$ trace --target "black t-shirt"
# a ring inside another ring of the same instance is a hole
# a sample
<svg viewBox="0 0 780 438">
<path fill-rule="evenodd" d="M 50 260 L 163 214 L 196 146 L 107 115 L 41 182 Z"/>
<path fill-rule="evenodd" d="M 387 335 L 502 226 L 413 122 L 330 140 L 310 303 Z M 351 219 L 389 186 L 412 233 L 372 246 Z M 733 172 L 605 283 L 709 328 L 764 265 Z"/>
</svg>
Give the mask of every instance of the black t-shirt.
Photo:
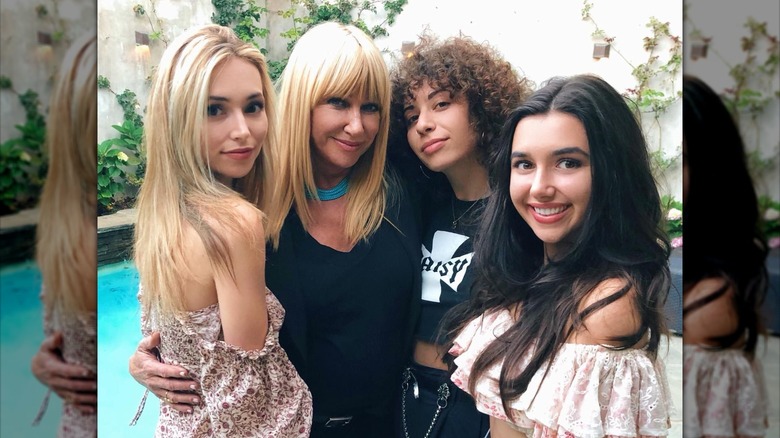
<svg viewBox="0 0 780 438">
<path fill-rule="evenodd" d="M 409 303 L 413 299 L 414 279 L 418 266 L 408 255 L 397 232 L 385 221 L 368 241 L 358 243 L 350 252 L 344 253 L 322 245 L 305 232 L 297 216 L 287 223 L 292 227 L 292 240 L 297 258 L 295 269 L 300 281 L 308 328 L 308 363 L 306 381 L 313 395 L 315 414 L 329 416 L 358 415 L 367 408 L 385 403 L 395 393 L 407 346 L 403 334 L 407 328 Z"/>
<path fill-rule="evenodd" d="M 485 200 L 465 201 L 452 198 L 434 198 L 429 210 L 430 214 L 422 239 L 422 300 L 420 317 L 415 335 L 417 339 L 434 343 L 437 337 L 440 322 L 445 313 L 455 305 L 469 298 L 474 275 L 471 268 L 473 252 L 473 238 L 477 225 L 477 221 L 484 208 Z"/>
</svg>

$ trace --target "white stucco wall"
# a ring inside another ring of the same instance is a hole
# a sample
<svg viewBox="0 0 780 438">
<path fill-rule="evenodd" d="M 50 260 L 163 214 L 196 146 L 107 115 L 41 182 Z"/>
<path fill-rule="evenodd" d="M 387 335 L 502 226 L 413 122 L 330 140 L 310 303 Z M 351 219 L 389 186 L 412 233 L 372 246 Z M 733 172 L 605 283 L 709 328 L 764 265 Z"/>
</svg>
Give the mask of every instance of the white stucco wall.
<svg viewBox="0 0 780 438">
<path fill-rule="evenodd" d="M 591 35 L 595 29 L 592 23 L 581 19 L 582 1 L 556 0 L 544 2 L 509 2 L 502 0 L 410 0 L 389 30 L 390 36 L 376 39 L 377 45 L 384 51 L 389 65 L 399 55 L 403 41 L 414 41 L 426 27 L 442 38 L 461 33 L 494 46 L 523 74 L 538 84 L 553 76 L 592 73 L 600 75 L 621 92 L 637 85 L 630 66 L 647 62 L 648 54 L 643 48 L 643 38 L 652 34 L 646 26 L 651 16 L 669 24 L 672 35 L 682 36 L 682 0 L 655 2 L 627 2 L 619 0 L 593 0 L 591 14 L 601 28 L 610 36 L 615 38 L 610 58 L 596 60 L 592 58 L 594 40 Z M 136 18 L 132 12 L 132 5 L 139 2 L 128 0 L 100 0 L 98 7 L 98 23 L 100 47 L 99 73 L 109 78 L 113 90 L 118 93 L 127 88 L 135 91 L 143 108 L 148 87 L 144 81 L 163 49 L 162 41 L 152 41 L 149 59 L 141 60 L 135 55 L 134 31 L 149 31 L 147 17 Z M 157 0 L 157 11 L 170 38 L 190 25 L 208 23 L 213 9 L 210 0 L 185 1 Z M 678 99 L 661 118 L 661 143 L 651 117 L 646 121 L 648 141 L 652 149 L 663 148 L 667 155 L 675 155 L 681 146 L 681 103 Z M 99 91 L 100 116 L 98 138 L 102 140 L 116 134 L 110 126 L 122 120 L 122 113 L 112 94 L 106 91 Z M 265 45 L 269 50 L 269 59 L 280 58 L 288 41 L 277 35 L 290 27 L 290 22 L 274 16 L 267 22 L 272 36 Z M 660 181 L 662 193 L 670 193 L 679 199 L 682 195 L 679 160 Z M 289 8 L 289 2 L 282 0 L 257 1 L 273 11 Z M 674 90 L 680 90 L 681 74 L 674 81 Z M 140 1 L 149 12 L 150 1 Z"/>
<path fill-rule="evenodd" d="M 11 79 L 14 90 L 21 94 L 30 89 L 38 93 L 40 102 L 39 112 L 46 115 L 51 89 L 53 84 L 52 80 L 70 42 L 92 27 L 94 31 L 95 2 L 79 0 L 58 0 L 56 7 L 52 0 L 31 1 L 27 0 L 3 0 L 0 4 L 0 55 L 3 61 L 0 65 L 0 74 Z M 8 90 L 0 90 L 0 142 L 16 137 L 20 134 L 13 126 L 24 123 L 25 113 L 16 94 Z M 51 34 L 60 28 L 64 33 L 63 39 L 52 44 L 50 49 L 39 50 L 38 31 Z M 35 10 L 38 5 L 44 5 L 50 13 L 47 17 L 39 18 Z M 53 24 L 51 19 L 60 19 L 61 23 Z"/>
<path fill-rule="evenodd" d="M 690 33 L 697 27 L 704 37 L 711 37 L 707 57 L 691 61 L 689 44 L 685 46 L 685 72 L 698 76 L 718 92 L 734 86 L 734 79 L 729 76 L 729 71 L 732 66 L 745 62 L 746 53 L 741 50 L 741 39 L 750 35 L 749 29 L 745 27 L 749 17 L 766 24 L 768 34 L 777 37 L 780 33 L 780 2 L 774 1 L 751 0 L 735 2 L 727 0 L 714 0 L 710 1 L 690 1 L 687 12 L 690 21 L 686 25 L 686 32 Z M 780 137 L 780 99 L 774 97 L 758 119 L 755 125 L 751 123 L 748 116 L 741 117 L 741 130 L 747 150 L 759 150 L 763 158 L 774 157 L 774 170 L 765 174 L 761 180 L 756 182 L 756 187 L 759 194 L 766 194 L 776 200 L 780 199 Z M 775 92 L 780 88 L 780 70 L 775 73 L 771 84 L 765 84 L 760 90 Z M 759 63 L 766 60 L 765 45 L 763 41 L 756 51 Z"/>
</svg>

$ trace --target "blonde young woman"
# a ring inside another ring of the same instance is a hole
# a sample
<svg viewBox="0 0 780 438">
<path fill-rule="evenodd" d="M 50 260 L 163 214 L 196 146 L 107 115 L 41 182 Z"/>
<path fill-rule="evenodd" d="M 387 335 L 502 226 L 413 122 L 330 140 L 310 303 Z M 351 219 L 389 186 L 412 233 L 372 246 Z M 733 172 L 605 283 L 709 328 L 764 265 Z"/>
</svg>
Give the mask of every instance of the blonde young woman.
<svg viewBox="0 0 780 438">
<path fill-rule="evenodd" d="M 48 338 L 33 359 L 32 368 L 36 377 L 50 388 L 35 423 L 43 416 L 51 391 L 55 391 L 64 401 L 58 437 L 83 437 L 96 436 L 96 423 L 94 378 L 75 382 L 76 388 L 63 386 L 62 370 L 94 375 L 97 367 L 96 344 L 96 151 L 96 38 L 94 34 L 81 37 L 73 43 L 65 55 L 50 103 L 46 137 L 49 154 L 49 167 L 39 206 L 40 214 L 36 239 L 36 258 L 43 280 L 41 295 L 44 306 L 44 327 Z M 49 371 L 40 364 L 51 354 L 61 365 Z"/>
<path fill-rule="evenodd" d="M 393 400 L 411 340 L 412 315 L 418 305 L 420 245 L 414 216 L 404 190 L 385 168 L 389 120 L 390 86 L 388 71 L 381 54 L 369 37 L 353 26 L 325 22 L 312 28 L 298 41 L 281 78 L 279 152 L 276 163 L 272 209 L 268 208 L 266 281 L 287 310 L 279 340 L 312 392 L 314 406 L 313 437 L 392 437 Z M 159 394 L 169 388 L 179 410 L 188 410 L 191 397 L 187 390 L 191 381 L 173 379 L 181 369 L 157 363 L 147 352 L 154 340 L 144 340 L 129 364 L 136 379 Z"/>
<path fill-rule="evenodd" d="M 160 332 L 159 358 L 166 363 L 175 363 L 185 369 L 202 390 L 189 416 L 161 404 L 156 436 L 249 436 L 308 437 L 311 419 L 311 395 L 278 342 L 278 333 L 285 311 L 265 285 L 263 214 L 256 206 L 261 205 L 269 174 L 267 166 L 275 138 L 275 95 L 264 58 L 257 49 L 239 40 L 227 27 L 209 25 L 189 31 L 175 40 L 163 54 L 148 98 L 145 139 L 147 170 L 139 195 L 135 243 L 135 259 L 141 282 L 142 326 L 145 335 Z"/>
</svg>

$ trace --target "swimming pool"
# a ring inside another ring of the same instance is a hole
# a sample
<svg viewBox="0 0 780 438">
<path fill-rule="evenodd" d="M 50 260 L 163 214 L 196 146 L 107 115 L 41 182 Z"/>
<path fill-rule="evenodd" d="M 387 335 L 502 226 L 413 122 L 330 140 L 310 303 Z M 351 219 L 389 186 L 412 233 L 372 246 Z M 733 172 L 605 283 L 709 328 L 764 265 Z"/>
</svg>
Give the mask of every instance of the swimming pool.
<svg viewBox="0 0 780 438">
<path fill-rule="evenodd" d="M 133 379 L 128 370 L 128 360 L 136 348 L 138 342 L 141 338 L 139 306 L 136 297 L 138 282 L 138 273 L 131 261 L 102 266 L 98 270 L 98 341 L 98 432 L 99 436 L 126 437 L 153 436 L 159 409 L 159 400 L 150 393 L 143 413 L 135 426 L 129 426 L 144 392 L 144 388 Z"/>
<path fill-rule="evenodd" d="M 34 428 L 31 424 L 37 413 L 47 389 L 35 379 L 30 370 L 30 360 L 38 349 L 43 338 L 42 305 L 38 297 L 41 284 L 40 272 L 33 261 L 0 267 L 0 437 L 16 437 L 55 436 L 61 412 L 61 400 L 55 395 L 51 396 L 47 412 L 40 424 Z"/>
</svg>

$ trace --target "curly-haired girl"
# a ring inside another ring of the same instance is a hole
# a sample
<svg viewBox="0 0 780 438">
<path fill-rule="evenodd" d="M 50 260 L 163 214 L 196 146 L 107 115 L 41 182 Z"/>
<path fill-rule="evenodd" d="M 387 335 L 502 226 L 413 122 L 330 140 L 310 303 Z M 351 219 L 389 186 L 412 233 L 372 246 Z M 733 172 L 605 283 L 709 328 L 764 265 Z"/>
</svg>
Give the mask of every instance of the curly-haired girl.
<svg viewBox="0 0 780 438">
<path fill-rule="evenodd" d="M 446 350 L 437 340 L 438 327 L 443 316 L 450 308 L 469 297 L 473 274 L 470 269 L 474 220 L 482 211 L 488 190 L 488 176 L 485 164 L 495 139 L 508 113 L 530 94 L 531 87 L 494 48 L 465 37 L 454 37 L 441 41 L 426 34 L 410 56 L 400 61 L 392 72 L 393 91 L 390 158 L 424 191 L 423 214 L 422 303 L 416 331 L 413 357 L 403 374 L 403 393 L 398 419 L 400 437 L 484 437 L 488 427 L 487 417 L 476 410 L 473 400 L 449 381 L 447 367 L 442 358 Z"/>
</svg>

